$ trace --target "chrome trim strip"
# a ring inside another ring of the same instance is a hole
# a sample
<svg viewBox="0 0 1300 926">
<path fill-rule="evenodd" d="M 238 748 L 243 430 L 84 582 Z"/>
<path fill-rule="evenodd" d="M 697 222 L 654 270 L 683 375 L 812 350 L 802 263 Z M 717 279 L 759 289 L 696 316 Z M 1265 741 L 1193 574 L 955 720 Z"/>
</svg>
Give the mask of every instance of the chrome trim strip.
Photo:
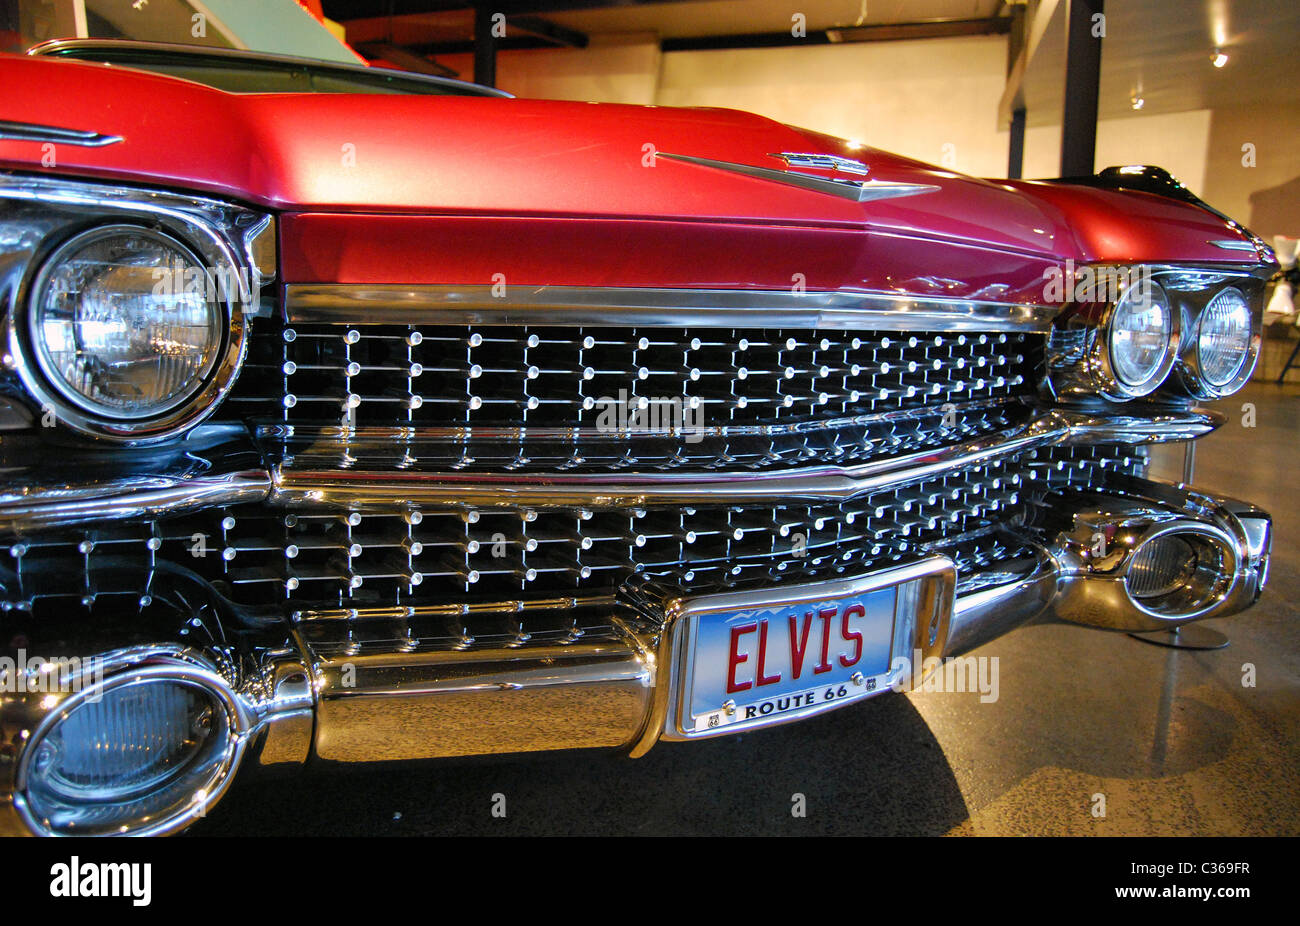
<svg viewBox="0 0 1300 926">
<path fill-rule="evenodd" d="M 939 450 L 929 450 L 851 467 L 824 466 L 780 472 L 756 472 L 603 474 L 427 473 L 404 471 L 360 471 L 274 467 L 271 503 L 291 507 L 334 506 L 350 509 L 433 506 L 618 507 L 704 503 L 722 504 L 780 500 L 843 501 L 907 484 L 960 467 L 973 466 L 1023 451 L 1059 444 L 1116 442 L 1139 443 L 1194 439 L 1211 432 L 1226 419 L 1218 413 L 1203 411 L 1117 419 L 1055 409 L 1019 426 Z"/>
<path fill-rule="evenodd" d="M 797 293 L 792 291 L 564 286 L 509 287 L 505 296 L 495 296 L 491 285 L 437 285 L 293 283 L 286 286 L 285 309 L 289 323 L 402 324 L 649 326 L 659 327 L 732 326 L 839 329 L 1047 332 L 1060 307 L 859 291 Z"/>
<path fill-rule="evenodd" d="M 805 173 L 789 168 L 781 170 L 738 163 L 664 152 L 655 152 L 655 159 L 664 158 L 734 173 L 793 186 L 858 202 L 897 198 L 940 191 L 939 185 L 865 180 L 836 179 Z M 775 155 L 786 160 L 788 166 L 791 159 L 781 155 Z M 796 155 L 790 157 L 807 157 Z"/>
<path fill-rule="evenodd" d="M 297 611 L 292 612 L 291 619 L 295 624 L 337 621 L 406 621 L 417 619 L 459 617 L 473 617 L 479 615 L 513 615 L 542 611 L 571 610 L 584 607 L 613 606 L 617 599 L 611 594 L 598 593 L 580 596 L 540 599 L 516 599 L 507 601 L 465 602 L 362 608 L 343 608 Z"/>
<path fill-rule="evenodd" d="M 1257 253 L 1257 246 L 1254 241 L 1235 239 L 1219 239 L 1217 240 L 1208 240 L 1207 243 L 1219 248 L 1227 250 L 1248 251 L 1246 252 Z"/>
<path fill-rule="evenodd" d="M 118 519 L 163 517 L 211 507 L 266 500 L 272 487 L 270 474 L 263 470 L 244 470 L 239 472 L 188 477 L 130 477 L 114 482 L 28 488 L 0 493 L 0 533 L 16 533 Z"/>
<path fill-rule="evenodd" d="M 291 507 L 391 508 L 395 506 L 568 506 L 619 507 L 652 504 L 729 503 L 791 498 L 838 501 L 907 484 L 956 467 L 973 465 L 1021 451 L 1055 444 L 1140 443 L 1193 440 L 1211 432 L 1227 419 L 1221 414 L 1204 410 L 1124 417 L 1096 417 L 1080 412 L 1055 409 L 1024 424 L 965 443 L 850 467 L 819 467 L 773 472 L 602 474 L 595 475 L 318 470 L 278 466 L 269 471 L 249 467 L 228 473 L 146 473 L 81 484 L 20 484 L 0 493 L 0 532 L 13 533 L 125 518 L 162 517 L 207 507 L 262 502 Z"/>
<path fill-rule="evenodd" d="M 79 130 L 40 124 L 0 120 L 0 139 L 70 144 L 85 147 L 102 147 L 124 141 L 122 136 L 104 134 L 88 130 Z"/>
</svg>

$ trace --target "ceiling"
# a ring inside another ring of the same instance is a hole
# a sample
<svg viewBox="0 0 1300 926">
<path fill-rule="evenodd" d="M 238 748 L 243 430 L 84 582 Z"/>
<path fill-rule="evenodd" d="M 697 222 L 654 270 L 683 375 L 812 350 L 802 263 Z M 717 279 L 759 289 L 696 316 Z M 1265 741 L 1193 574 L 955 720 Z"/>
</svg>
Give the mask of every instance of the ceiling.
<svg viewBox="0 0 1300 926">
<path fill-rule="evenodd" d="M 1099 118 L 1105 119 L 1205 109 L 1228 109 L 1261 102 L 1293 107 L 1300 70 L 1300 3 L 1295 0 L 1131 0 L 1106 4 L 1106 35 L 1103 43 Z M 1065 0 L 1045 0 L 1042 7 L 1054 6 L 1049 25 L 1026 70 L 1023 93 L 1028 125 L 1060 124 L 1064 96 Z M 1224 67 L 1216 68 L 1211 61 L 1217 44 L 1229 57 Z M 1003 99 L 1004 121 L 1010 115 L 1010 94 Z M 1134 109 L 1135 96 L 1143 105 Z"/>
<path fill-rule="evenodd" d="M 680 2 L 546 14 L 551 21 L 592 34 L 623 32 L 652 32 L 663 38 L 680 38 L 719 35 L 788 32 L 792 26 L 792 16 L 797 10 L 806 16 L 806 29 L 810 32 L 847 26 L 990 18 L 1002 5 L 1001 0 L 869 0 L 821 0 L 793 3 L 788 0 L 705 0 L 701 2 Z"/>
<path fill-rule="evenodd" d="M 522 0 L 502 0 L 491 5 L 494 10 L 536 14 L 557 25 L 591 36 L 621 33 L 652 33 L 663 39 L 674 39 L 790 32 L 795 12 L 805 15 L 804 28 L 810 33 L 843 27 L 951 20 L 988 19 L 1004 6 L 1002 0 L 854 0 L 807 0 L 793 4 L 788 0 L 686 0 L 682 2 L 658 2 L 654 0 L 625 0 L 613 3 L 596 0 L 545 3 Z M 325 15 L 348 25 L 350 41 L 389 41 L 401 45 L 433 45 L 471 40 L 474 14 L 464 3 L 444 0 L 324 0 Z M 353 39 L 354 31 L 365 38 Z"/>
<path fill-rule="evenodd" d="M 1112 0 L 1107 6 L 1100 95 L 1100 118 L 1227 108 L 1253 102 L 1293 106 L 1300 65 L 1300 0 Z M 560 28 L 560 36 L 584 38 L 621 33 L 651 33 L 674 47 L 709 47 L 710 37 L 788 35 L 794 11 L 804 14 L 810 39 L 817 33 L 856 26 L 877 27 L 875 38 L 899 37 L 878 31 L 880 26 L 947 21 L 969 22 L 1007 16 L 1008 4 L 1000 0 L 724 0 L 556 0 L 493 0 L 489 8 L 511 14 L 530 14 Z M 346 24 L 352 44 L 379 43 L 409 49 L 423 55 L 467 48 L 473 33 L 474 13 L 464 0 L 324 0 L 325 14 Z M 1060 124 L 1063 103 L 1066 0 L 1035 0 L 1044 15 L 1041 36 L 1025 66 L 1023 82 L 1011 87 L 1003 101 L 1004 124 L 1014 106 L 1024 101 L 1030 125 Z M 517 30 L 502 47 L 558 44 Z M 1210 63 L 1216 44 L 1229 56 L 1225 67 L 1217 68 Z M 1142 101 L 1141 109 L 1133 109 L 1134 97 Z"/>
</svg>

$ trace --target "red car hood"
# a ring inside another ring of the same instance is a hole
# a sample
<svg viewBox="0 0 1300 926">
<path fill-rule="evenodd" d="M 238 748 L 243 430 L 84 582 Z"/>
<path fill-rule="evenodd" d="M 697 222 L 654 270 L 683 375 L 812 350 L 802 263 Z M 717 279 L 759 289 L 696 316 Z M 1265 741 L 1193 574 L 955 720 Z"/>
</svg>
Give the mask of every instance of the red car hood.
<svg viewBox="0 0 1300 926">
<path fill-rule="evenodd" d="M 1121 198 L 1091 197 L 1090 217 L 1108 223 L 1102 236 L 1073 228 L 1068 198 L 1038 195 L 1030 188 L 972 178 L 742 112 L 468 97 L 319 94 L 234 95 L 178 79 L 108 65 L 0 55 L 0 119 L 121 135 L 123 142 L 99 147 L 60 145 L 52 152 L 33 141 L 0 140 L 0 165 L 167 186 L 233 198 L 286 213 L 382 215 L 394 240 L 410 234 L 413 226 L 403 216 L 562 218 L 716 224 L 792 232 L 792 226 L 821 232 L 816 248 L 842 247 L 867 228 L 893 239 L 889 253 L 860 245 L 858 259 L 877 268 L 872 279 L 849 266 L 826 270 L 824 285 L 892 285 L 879 269 L 930 240 L 943 252 L 917 256 L 904 281 L 927 277 L 925 288 L 965 294 L 971 276 L 945 252 L 960 250 L 977 269 L 979 252 L 998 252 L 1035 276 L 1042 261 L 1106 259 L 1221 260 L 1230 253 L 1207 246 L 1207 239 L 1226 237 L 1224 223 L 1196 208 L 1137 196 L 1132 210 L 1106 210 Z M 828 152 L 864 162 L 872 180 L 934 185 L 937 192 L 862 203 L 702 165 L 654 158 L 653 151 L 780 169 L 777 152 Z M 716 282 L 753 285 L 739 265 Z M 303 273 L 344 273 L 344 268 L 317 266 Z M 354 259 L 378 259 L 391 251 L 386 241 L 377 252 Z M 338 224 L 317 227 L 317 234 L 338 234 Z M 779 255 L 780 240 L 769 237 L 767 247 Z"/>
<path fill-rule="evenodd" d="M 0 71 L 0 118 L 121 135 L 123 143 L 97 148 L 60 147 L 59 169 L 209 191 L 281 210 L 345 210 L 663 217 L 820 224 L 905 224 L 912 229 L 938 223 L 969 240 L 1037 251 L 1053 251 L 1054 217 L 1031 200 L 996 184 L 957 175 L 872 149 L 845 150 L 843 143 L 747 113 L 714 109 L 688 109 L 467 97 L 327 94 L 234 95 L 164 76 L 90 63 L 2 56 Z M 941 193 L 865 204 L 705 167 L 649 157 L 650 150 L 780 168 L 772 152 L 838 152 L 869 164 L 872 179 L 937 184 Z M 0 160 L 15 168 L 40 157 L 39 146 L 30 142 L 0 141 Z"/>
</svg>

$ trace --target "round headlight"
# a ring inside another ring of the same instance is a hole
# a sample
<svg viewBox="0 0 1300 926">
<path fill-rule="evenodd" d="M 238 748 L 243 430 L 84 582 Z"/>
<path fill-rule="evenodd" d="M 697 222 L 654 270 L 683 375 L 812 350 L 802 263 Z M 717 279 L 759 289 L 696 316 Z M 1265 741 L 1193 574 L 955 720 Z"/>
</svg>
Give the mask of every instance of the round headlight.
<svg viewBox="0 0 1300 926">
<path fill-rule="evenodd" d="M 1218 293 L 1209 303 L 1201 314 L 1196 341 L 1197 365 L 1201 379 L 1209 386 L 1218 389 L 1229 385 L 1238 377 L 1250 354 L 1253 335 L 1250 307 L 1244 295 L 1235 288 L 1229 287 Z"/>
<path fill-rule="evenodd" d="M 220 360 L 226 328 L 224 304 L 214 298 L 206 265 L 180 242 L 157 231 L 130 226 L 98 228 L 71 239 L 50 257 L 36 283 L 29 318 L 29 335 L 36 361 L 46 381 L 65 401 L 99 419 L 133 421 L 160 416 L 182 405 L 200 390 Z"/>
<path fill-rule="evenodd" d="M 1128 288 L 1117 303 L 1112 313 L 1107 333 L 1111 371 L 1118 386 L 1129 398 L 1147 395 L 1158 387 L 1172 367 L 1175 329 L 1173 314 L 1167 295 L 1161 286 L 1148 280 L 1136 283 Z"/>
</svg>

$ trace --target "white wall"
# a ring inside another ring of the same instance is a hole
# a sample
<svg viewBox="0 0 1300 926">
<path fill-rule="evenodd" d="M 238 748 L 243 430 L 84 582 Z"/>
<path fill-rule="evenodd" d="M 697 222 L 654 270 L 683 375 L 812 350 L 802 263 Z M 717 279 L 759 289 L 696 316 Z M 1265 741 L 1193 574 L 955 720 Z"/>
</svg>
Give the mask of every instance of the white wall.
<svg viewBox="0 0 1300 926">
<path fill-rule="evenodd" d="M 593 36 L 587 49 L 545 49 L 506 51 L 498 54 L 497 85 L 521 97 L 548 99 L 643 104 L 653 104 L 659 77 L 661 55 L 657 37 L 651 34 Z M 437 59 L 460 73 L 463 78 L 471 79 L 473 70 L 472 55 L 444 55 Z"/>
<path fill-rule="evenodd" d="M 1198 195 L 1204 191 L 1207 165 L 1207 147 L 1210 133 L 1211 113 L 1208 109 L 1189 112 L 1144 116 L 1102 121 L 1098 123 L 1095 163 L 1097 170 L 1114 165 L 1151 164 L 1166 168 Z M 1024 175 L 1028 179 L 1060 176 L 1060 154 L 1061 126 L 1030 127 L 1026 132 Z"/>
<path fill-rule="evenodd" d="M 719 106 L 753 111 L 790 124 L 852 139 L 979 176 L 1006 176 L 1008 133 L 997 129 L 997 108 L 1004 84 L 1007 39 L 1002 36 L 711 51 L 659 52 L 655 35 L 634 34 L 621 36 L 593 36 L 589 49 L 502 52 L 498 62 L 499 85 L 521 96 L 684 106 Z M 1277 111 L 1266 106 L 1105 119 L 1098 126 L 1096 166 L 1143 163 L 1165 166 L 1194 192 L 1262 234 L 1300 234 L 1300 110 Z M 1027 130 L 1024 176 L 1049 177 L 1059 174 L 1059 125 Z M 468 55 L 440 59 L 469 77 L 473 67 Z M 1243 165 L 1241 147 L 1248 142 L 1256 147 L 1255 167 Z"/>
<path fill-rule="evenodd" d="M 949 39 L 669 53 L 663 55 L 656 102 L 664 105 L 717 106 L 751 110 L 789 124 L 821 131 L 977 175 L 1006 175 L 1007 135 L 997 131 L 997 107 L 1004 83 L 1006 39 L 1000 36 Z"/>
</svg>

